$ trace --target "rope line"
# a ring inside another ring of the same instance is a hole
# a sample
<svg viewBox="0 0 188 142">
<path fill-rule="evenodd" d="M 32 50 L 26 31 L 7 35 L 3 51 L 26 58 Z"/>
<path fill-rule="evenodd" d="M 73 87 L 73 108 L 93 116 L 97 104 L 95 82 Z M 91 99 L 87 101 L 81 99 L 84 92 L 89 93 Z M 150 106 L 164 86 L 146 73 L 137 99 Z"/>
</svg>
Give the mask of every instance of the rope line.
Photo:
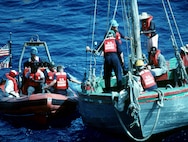
<svg viewBox="0 0 188 142">
<path fill-rule="evenodd" d="M 169 0 L 167 0 L 168 5 L 171 13 L 171 15 L 173 19 L 177 32 L 178 35 L 182 46 L 184 46 L 181 36 L 181 34 L 180 34 L 178 26 L 175 18 L 170 4 Z"/>
<path fill-rule="evenodd" d="M 149 135 L 142 138 L 137 138 L 133 136 L 129 130 L 128 130 L 119 114 L 119 113 L 116 108 L 114 108 L 119 121 L 122 127 L 129 137 L 136 141 L 145 141 L 149 139 L 152 135 L 156 127 L 158 122 L 161 109 L 161 107 L 165 106 L 164 105 L 163 102 L 164 98 L 164 94 L 161 90 L 157 89 L 153 91 L 156 91 L 158 94 L 159 100 L 158 98 L 157 105 L 159 106 L 156 117 L 155 121 L 150 133 L 148 134 Z"/>
</svg>

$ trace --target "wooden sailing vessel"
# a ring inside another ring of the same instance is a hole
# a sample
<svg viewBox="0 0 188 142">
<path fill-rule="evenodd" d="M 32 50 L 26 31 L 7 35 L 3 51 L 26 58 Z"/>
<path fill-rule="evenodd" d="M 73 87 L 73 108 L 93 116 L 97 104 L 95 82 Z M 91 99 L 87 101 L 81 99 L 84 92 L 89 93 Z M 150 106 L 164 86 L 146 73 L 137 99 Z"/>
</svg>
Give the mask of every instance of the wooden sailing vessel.
<svg viewBox="0 0 188 142">
<path fill-rule="evenodd" d="M 58 94 L 47 91 L 48 92 L 44 91 L 39 93 L 34 93 L 29 96 L 25 94 L 24 90 L 27 90 L 27 82 L 23 81 L 24 77 L 24 71 L 23 67 L 24 57 L 28 57 L 28 50 L 30 54 L 31 47 L 37 47 L 42 54 L 41 56 L 45 59 L 45 63 L 52 62 L 51 56 L 46 41 L 40 41 L 39 36 L 33 36 L 30 41 L 25 41 L 23 47 L 22 52 L 19 61 L 19 81 L 18 81 L 20 92 L 19 90 L 20 97 L 18 98 L 13 97 L 11 98 L 6 96 L 4 90 L 4 82 L 2 82 L 0 86 L 1 90 L 0 95 L 0 117 L 10 122 L 15 125 L 20 126 L 24 126 L 37 129 L 40 128 L 45 128 L 51 126 L 59 127 L 64 126 L 70 124 L 71 120 L 76 118 L 78 115 L 77 111 L 78 97 L 76 93 L 70 88 L 67 95 Z M 45 68 L 44 62 L 40 62 L 41 70 Z"/>
<path fill-rule="evenodd" d="M 188 95 L 187 73 L 180 57 L 178 50 L 178 46 L 175 41 L 175 38 L 172 33 L 172 43 L 175 53 L 175 57 L 168 61 L 168 71 L 161 76 L 156 78 L 158 88 L 152 91 L 146 91 L 140 92 L 138 83 L 134 78 L 135 62 L 139 59 L 143 59 L 141 45 L 139 17 L 138 7 L 137 0 L 131 0 L 126 3 L 122 3 L 131 11 L 129 16 L 130 22 L 131 34 L 130 36 L 134 38 L 131 42 L 131 53 L 129 63 L 130 68 L 128 73 L 123 76 L 124 90 L 119 93 L 116 90 L 116 76 L 111 77 L 111 89 L 113 89 L 112 93 L 105 93 L 104 90 L 105 88 L 103 76 L 95 76 L 95 68 L 90 66 L 89 73 L 86 77 L 85 83 L 83 84 L 82 89 L 79 93 L 79 111 L 82 117 L 84 124 L 93 127 L 110 131 L 114 133 L 125 134 L 129 136 L 134 140 L 138 141 L 142 141 L 147 140 L 150 136 L 185 126 L 187 126 L 188 122 L 188 111 L 187 107 Z M 178 69 L 181 70 L 180 76 L 178 76 L 182 82 L 179 86 L 175 86 L 174 72 Z M 92 60 L 96 57 L 92 55 Z M 166 4 L 162 1 L 164 6 Z"/>
</svg>

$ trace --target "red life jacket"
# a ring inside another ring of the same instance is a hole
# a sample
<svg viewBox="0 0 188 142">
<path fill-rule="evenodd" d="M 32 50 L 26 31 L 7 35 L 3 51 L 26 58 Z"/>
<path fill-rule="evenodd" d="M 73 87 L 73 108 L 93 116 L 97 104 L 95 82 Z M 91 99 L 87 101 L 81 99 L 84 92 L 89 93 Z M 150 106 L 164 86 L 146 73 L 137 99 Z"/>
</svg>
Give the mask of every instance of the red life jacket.
<svg viewBox="0 0 188 142">
<path fill-rule="evenodd" d="M 25 68 L 23 72 L 23 76 L 25 77 L 25 75 L 29 72 L 29 68 Z"/>
<path fill-rule="evenodd" d="M 155 56 L 152 56 L 150 53 L 150 60 L 154 65 L 156 67 L 160 66 L 158 64 L 158 57 L 160 53 L 160 50 L 157 50 Z"/>
<path fill-rule="evenodd" d="M 121 37 L 120 33 L 117 31 L 116 34 L 116 38 L 115 39 L 120 43 L 118 44 L 122 44 Z"/>
<path fill-rule="evenodd" d="M 34 80 L 40 80 L 41 78 L 40 79 L 40 74 L 41 73 L 37 72 L 34 74 L 35 73 L 30 73 L 29 78 L 28 86 L 29 85 L 30 86 L 34 86 L 32 87 L 37 86 L 41 83 L 33 81 Z"/>
<path fill-rule="evenodd" d="M 144 89 L 146 89 L 156 85 L 156 84 L 155 80 L 153 76 L 149 70 L 143 70 L 138 74 L 140 74 L 141 80 L 142 85 Z"/>
<path fill-rule="evenodd" d="M 142 31 L 148 31 L 150 28 L 151 21 L 153 18 L 151 15 L 149 18 L 143 21 L 142 22 Z M 150 33 L 147 33 L 144 35 L 149 36 Z"/>
<path fill-rule="evenodd" d="M 56 89 L 68 89 L 68 85 L 67 74 L 64 72 L 57 72 L 56 75 L 57 78 L 55 79 L 57 80 L 55 86 Z"/>
<path fill-rule="evenodd" d="M 104 53 L 117 52 L 117 48 L 115 40 L 115 38 L 107 38 L 106 40 L 105 38 L 104 45 Z"/>
<path fill-rule="evenodd" d="M 56 73 L 51 71 L 49 72 L 48 73 L 46 80 L 47 85 L 49 85 L 54 79 L 54 74 Z"/>
<path fill-rule="evenodd" d="M 17 83 L 16 79 L 10 76 L 9 73 L 6 73 L 6 75 L 7 79 L 12 80 L 14 85 L 14 90 L 17 94 L 19 90 L 18 89 Z"/>
</svg>

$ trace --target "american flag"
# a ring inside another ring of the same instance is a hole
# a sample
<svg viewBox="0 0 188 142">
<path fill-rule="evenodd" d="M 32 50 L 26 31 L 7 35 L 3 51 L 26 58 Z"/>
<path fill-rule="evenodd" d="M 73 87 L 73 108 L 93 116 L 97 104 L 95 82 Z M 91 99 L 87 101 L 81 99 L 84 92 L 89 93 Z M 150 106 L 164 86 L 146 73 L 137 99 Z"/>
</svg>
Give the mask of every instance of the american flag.
<svg viewBox="0 0 188 142">
<path fill-rule="evenodd" d="M 5 46 L 4 44 L 4 46 L 0 48 L 0 57 L 7 56 L 9 56 L 9 47 L 7 43 Z"/>
<path fill-rule="evenodd" d="M 4 46 L 0 48 L 0 69 L 5 68 L 9 68 L 10 58 L 9 53 L 10 55 L 9 50 L 9 45 L 7 44 L 5 45 Z"/>
<path fill-rule="evenodd" d="M 5 68 L 9 68 L 10 57 L 9 56 L 7 57 L 2 61 L 0 63 L 0 69 Z"/>
</svg>

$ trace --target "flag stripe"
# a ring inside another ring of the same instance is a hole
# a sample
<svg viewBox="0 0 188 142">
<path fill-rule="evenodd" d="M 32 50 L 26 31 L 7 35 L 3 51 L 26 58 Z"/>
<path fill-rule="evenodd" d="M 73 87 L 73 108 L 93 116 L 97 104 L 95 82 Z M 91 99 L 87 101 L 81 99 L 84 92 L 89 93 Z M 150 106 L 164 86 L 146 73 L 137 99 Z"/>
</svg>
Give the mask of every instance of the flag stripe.
<svg viewBox="0 0 188 142">
<path fill-rule="evenodd" d="M 7 57 L 2 61 L 0 63 L 0 69 L 5 68 L 9 68 L 10 56 L 9 57 L 10 52 L 9 54 L 9 47 L 7 43 L 5 46 L 4 44 L 4 46 L 0 48 L 0 57 L 9 56 Z"/>
<path fill-rule="evenodd" d="M 7 44 L 5 45 L 4 46 L 0 48 L 0 57 L 3 56 L 8 56 L 9 54 L 9 46 Z"/>
<path fill-rule="evenodd" d="M 0 63 L 0 69 L 5 68 L 9 68 L 9 65 L 10 57 L 7 57 L 5 60 Z"/>
</svg>

